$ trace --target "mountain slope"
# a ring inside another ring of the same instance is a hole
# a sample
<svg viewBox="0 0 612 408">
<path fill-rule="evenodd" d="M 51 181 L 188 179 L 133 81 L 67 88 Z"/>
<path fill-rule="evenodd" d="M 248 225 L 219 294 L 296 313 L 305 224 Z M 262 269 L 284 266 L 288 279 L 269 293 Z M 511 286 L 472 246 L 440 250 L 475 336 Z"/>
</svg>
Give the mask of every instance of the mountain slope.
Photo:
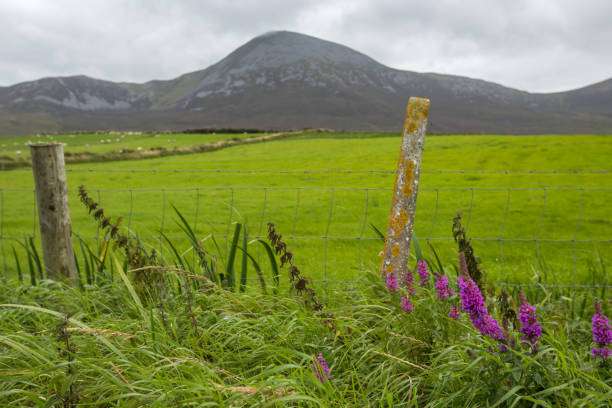
<svg viewBox="0 0 612 408">
<path fill-rule="evenodd" d="M 345 130 L 400 130 L 405 106 L 409 96 L 424 96 L 432 100 L 429 131 L 446 132 L 528 133 L 612 133 L 612 79 L 577 90 L 551 94 L 531 94 L 481 80 L 455 76 L 397 70 L 383 65 L 363 54 L 341 45 L 297 33 L 282 31 L 257 36 L 217 63 L 203 70 L 189 73 L 168 81 L 152 81 L 142 84 L 116 83 L 84 77 L 47 78 L 0 89 L 0 135 L 52 130 L 121 129 L 141 129 L 146 130 L 194 127 L 255 127 L 284 129 L 307 127 L 322 127 Z"/>
</svg>

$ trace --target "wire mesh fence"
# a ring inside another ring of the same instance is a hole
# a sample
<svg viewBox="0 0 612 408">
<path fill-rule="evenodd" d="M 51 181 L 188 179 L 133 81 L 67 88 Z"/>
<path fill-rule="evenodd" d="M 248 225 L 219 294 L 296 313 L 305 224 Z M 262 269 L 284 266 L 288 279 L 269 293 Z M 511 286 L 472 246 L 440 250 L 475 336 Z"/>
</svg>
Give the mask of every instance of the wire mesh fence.
<svg viewBox="0 0 612 408">
<path fill-rule="evenodd" d="M 196 173 L 280 176 L 283 185 L 234 185 L 179 188 L 98 188 L 94 185 L 87 185 L 90 194 L 115 218 L 121 216 L 123 226 L 138 234 L 141 239 L 166 254 L 162 234 L 188 249 L 188 241 L 176 223 L 175 207 L 184 215 L 204 244 L 212 250 L 212 237 L 226 242 L 221 246 L 227 248 L 232 222 L 245 223 L 249 239 L 265 238 L 266 222 L 273 221 L 293 251 L 296 264 L 314 281 L 324 284 L 356 283 L 365 270 L 377 270 L 382 242 L 373 227 L 385 231 L 392 191 L 390 180 L 396 172 L 383 170 L 350 171 L 197 170 L 90 169 L 68 168 L 69 173 L 90 173 L 102 176 L 114 173 Z M 606 288 L 610 286 L 605 268 L 611 261 L 612 236 L 607 205 L 612 197 L 612 188 L 594 186 L 436 186 L 435 175 L 453 174 L 461 176 L 480 175 L 504 176 L 544 174 L 548 176 L 610 174 L 606 171 L 489 171 L 431 170 L 422 172 L 415 222 L 415 235 L 430 257 L 434 249 L 444 264 L 456 264 L 456 253 L 451 231 L 452 218 L 459 212 L 463 213 L 464 226 L 491 280 L 504 285 L 538 285 L 576 288 Z M 11 254 L 20 250 L 19 242 L 32 237 L 36 243 L 39 236 L 34 191 L 30 189 L 0 188 L 0 245 L 4 275 L 11 274 L 15 267 Z M 103 238 L 97 225 L 78 202 L 74 185 L 69 192 L 74 235 L 98 245 Z M 296 186 L 294 176 L 328 174 L 336 186 Z M 376 185 L 367 187 L 354 180 L 345 183 L 344 176 L 379 175 L 388 177 Z M 128 181 L 118 177 L 116 185 L 127 185 Z M 252 250 L 262 260 L 258 249 L 254 244 Z"/>
</svg>

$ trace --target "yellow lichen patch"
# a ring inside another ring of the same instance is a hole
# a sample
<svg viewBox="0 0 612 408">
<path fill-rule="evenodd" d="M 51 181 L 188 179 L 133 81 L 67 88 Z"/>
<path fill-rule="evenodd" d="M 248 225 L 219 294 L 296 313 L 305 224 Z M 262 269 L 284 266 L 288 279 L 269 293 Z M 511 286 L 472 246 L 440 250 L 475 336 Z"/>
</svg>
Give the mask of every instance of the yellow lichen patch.
<svg viewBox="0 0 612 408">
<path fill-rule="evenodd" d="M 412 98 L 411 98 L 407 106 L 406 111 L 406 115 L 411 117 L 414 111 L 415 106 L 412 102 Z"/>
<path fill-rule="evenodd" d="M 404 170 L 404 178 L 406 184 L 402 187 L 402 191 L 404 195 L 409 196 L 412 194 L 413 190 L 412 185 L 414 181 L 414 175 L 415 163 L 413 160 L 409 160 L 405 163 Z"/>
<path fill-rule="evenodd" d="M 410 117 L 416 120 L 424 119 L 428 117 L 430 102 L 427 98 L 418 98 L 412 97 L 414 98 L 410 98 L 406 111 L 407 117 Z"/>
<path fill-rule="evenodd" d="M 395 244 L 392 248 L 392 255 L 393 257 L 397 257 L 399 255 L 400 251 L 399 245 L 397 244 Z"/>
<path fill-rule="evenodd" d="M 407 184 L 402 187 L 402 191 L 405 196 L 409 196 L 412 194 L 413 190 L 410 184 Z"/>
<path fill-rule="evenodd" d="M 401 209 L 400 214 L 393 219 L 391 223 L 394 233 L 393 237 L 396 238 L 400 235 L 404 227 L 407 223 L 408 221 L 408 214 L 403 210 L 405 209 Z"/>
<path fill-rule="evenodd" d="M 391 262 L 385 269 L 385 273 L 387 273 L 388 274 L 393 272 L 392 267 L 393 264 Z"/>
<path fill-rule="evenodd" d="M 414 133 L 418 128 L 417 124 L 413 121 L 410 121 L 407 126 L 407 129 L 408 133 Z"/>
<path fill-rule="evenodd" d="M 423 107 L 422 112 L 424 119 L 428 117 L 429 109 L 429 103 L 425 103 Z"/>
</svg>

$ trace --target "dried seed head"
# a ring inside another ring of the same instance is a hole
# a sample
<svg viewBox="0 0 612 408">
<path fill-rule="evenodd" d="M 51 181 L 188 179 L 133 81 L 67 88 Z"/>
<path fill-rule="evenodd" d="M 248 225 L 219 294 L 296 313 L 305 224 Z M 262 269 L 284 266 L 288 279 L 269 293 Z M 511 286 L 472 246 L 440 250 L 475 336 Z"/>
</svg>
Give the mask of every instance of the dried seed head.
<svg viewBox="0 0 612 408">
<path fill-rule="evenodd" d="M 469 278 L 468 270 L 467 265 L 465 258 L 465 256 L 463 252 L 459 252 L 460 271 L 460 275 L 465 279 Z"/>
<path fill-rule="evenodd" d="M 528 304 L 527 298 L 526 297 L 524 293 L 519 289 L 518 292 L 518 296 L 520 305 L 523 305 Z"/>
<path fill-rule="evenodd" d="M 594 304 L 595 314 L 602 315 L 603 315 L 603 311 L 601 306 L 599 302 L 597 301 L 595 301 Z"/>
</svg>

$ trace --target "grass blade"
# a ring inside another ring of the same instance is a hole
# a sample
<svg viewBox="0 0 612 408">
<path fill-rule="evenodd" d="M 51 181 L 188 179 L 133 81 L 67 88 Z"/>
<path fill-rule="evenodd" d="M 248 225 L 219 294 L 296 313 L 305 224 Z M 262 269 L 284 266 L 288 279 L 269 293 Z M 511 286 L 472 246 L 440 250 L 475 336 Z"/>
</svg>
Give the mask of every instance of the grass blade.
<svg viewBox="0 0 612 408">
<path fill-rule="evenodd" d="M 241 229 L 241 224 L 237 222 L 236 224 L 228 257 L 226 270 L 227 272 L 227 279 L 228 285 L 232 290 L 235 286 L 235 282 L 234 261 L 239 238 Z"/>
<path fill-rule="evenodd" d="M 118 272 L 133 300 L 140 312 L 142 316 L 144 322 L 148 322 L 148 317 L 147 313 L 144 308 L 140 299 L 136 293 L 133 286 L 129 280 L 117 258 L 113 253 L 112 257 Z"/>
<path fill-rule="evenodd" d="M 385 234 L 380 230 L 372 223 L 369 224 L 370 227 L 375 233 L 380 240 L 384 242 L 385 240 Z"/>
<path fill-rule="evenodd" d="M 240 289 L 241 293 L 245 291 L 247 280 L 247 261 L 248 261 L 246 249 L 247 247 L 247 231 L 245 223 L 243 234 L 243 252 L 241 270 Z"/>
<path fill-rule="evenodd" d="M 428 241 L 427 242 L 427 243 L 433 254 L 437 262 L 439 270 L 437 271 L 441 274 L 444 274 L 444 270 L 442 266 L 442 264 L 438 255 L 435 249 L 432 244 Z"/>
<path fill-rule="evenodd" d="M 166 235 L 162 232 L 161 235 L 165 240 L 168 243 L 177 263 L 177 266 L 180 266 L 183 270 L 184 268 L 184 264 L 183 259 L 177 250 L 174 245 Z"/>
<path fill-rule="evenodd" d="M 254 268 L 258 276 L 263 293 L 266 294 L 266 286 L 263 274 L 261 269 L 259 265 L 255 259 L 244 249 L 240 247 L 236 248 L 240 250 L 251 260 L 251 261 Z"/>
<path fill-rule="evenodd" d="M 15 247 L 12 247 L 12 251 L 14 256 L 15 261 L 18 275 L 18 278 L 20 283 L 23 283 L 23 279 L 22 274 L 20 263 L 16 252 Z"/>
<path fill-rule="evenodd" d="M 279 276 L 279 268 L 276 259 L 275 255 L 271 247 L 267 242 L 257 238 L 257 242 L 264 246 L 269 259 L 275 285 L 277 289 L 280 281 Z M 276 288 L 275 290 L 276 293 Z"/>
<path fill-rule="evenodd" d="M 37 283 L 36 278 L 36 274 L 34 268 L 32 254 L 31 254 L 28 242 L 26 237 L 26 239 L 24 239 L 24 243 L 19 242 L 19 244 L 23 246 L 26 251 L 27 255 L 29 270 L 30 278 L 30 282 L 32 286 L 36 286 Z"/>
<path fill-rule="evenodd" d="M 87 284 L 90 285 L 92 284 L 91 275 L 91 271 L 90 262 L 91 260 L 85 248 L 86 244 L 85 245 L 83 241 L 79 235 L 76 235 L 79 241 L 79 245 L 81 250 L 84 263 Z"/>
<path fill-rule="evenodd" d="M 31 248 L 33 258 L 38 274 L 39 279 L 44 279 L 43 270 L 43 269 L 38 252 L 35 246 L 33 241 L 33 237 L 29 237 L 28 242 Z"/>
<path fill-rule="evenodd" d="M 79 288 L 83 289 L 82 277 L 81 270 L 76 254 L 76 252 L 73 252 L 73 253 L 75 264 L 77 274 L 78 284 Z"/>
<path fill-rule="evenodd" d="M 105 239 L 104 244 L 102 250 L 100 254 L 97 258 L 98 264 L 98 274 L 101 274 L 103 271 L 106 258 L 108 251 L 110 241 Z"/>
<path fill-rule="evenodd" d="M 415 234 L 413 233 L 412 239 L 413 245 L 417 259 L 417 261 L 419 260 L 423 260 L 424 258 L 417 238 Z"/>
</svg>

